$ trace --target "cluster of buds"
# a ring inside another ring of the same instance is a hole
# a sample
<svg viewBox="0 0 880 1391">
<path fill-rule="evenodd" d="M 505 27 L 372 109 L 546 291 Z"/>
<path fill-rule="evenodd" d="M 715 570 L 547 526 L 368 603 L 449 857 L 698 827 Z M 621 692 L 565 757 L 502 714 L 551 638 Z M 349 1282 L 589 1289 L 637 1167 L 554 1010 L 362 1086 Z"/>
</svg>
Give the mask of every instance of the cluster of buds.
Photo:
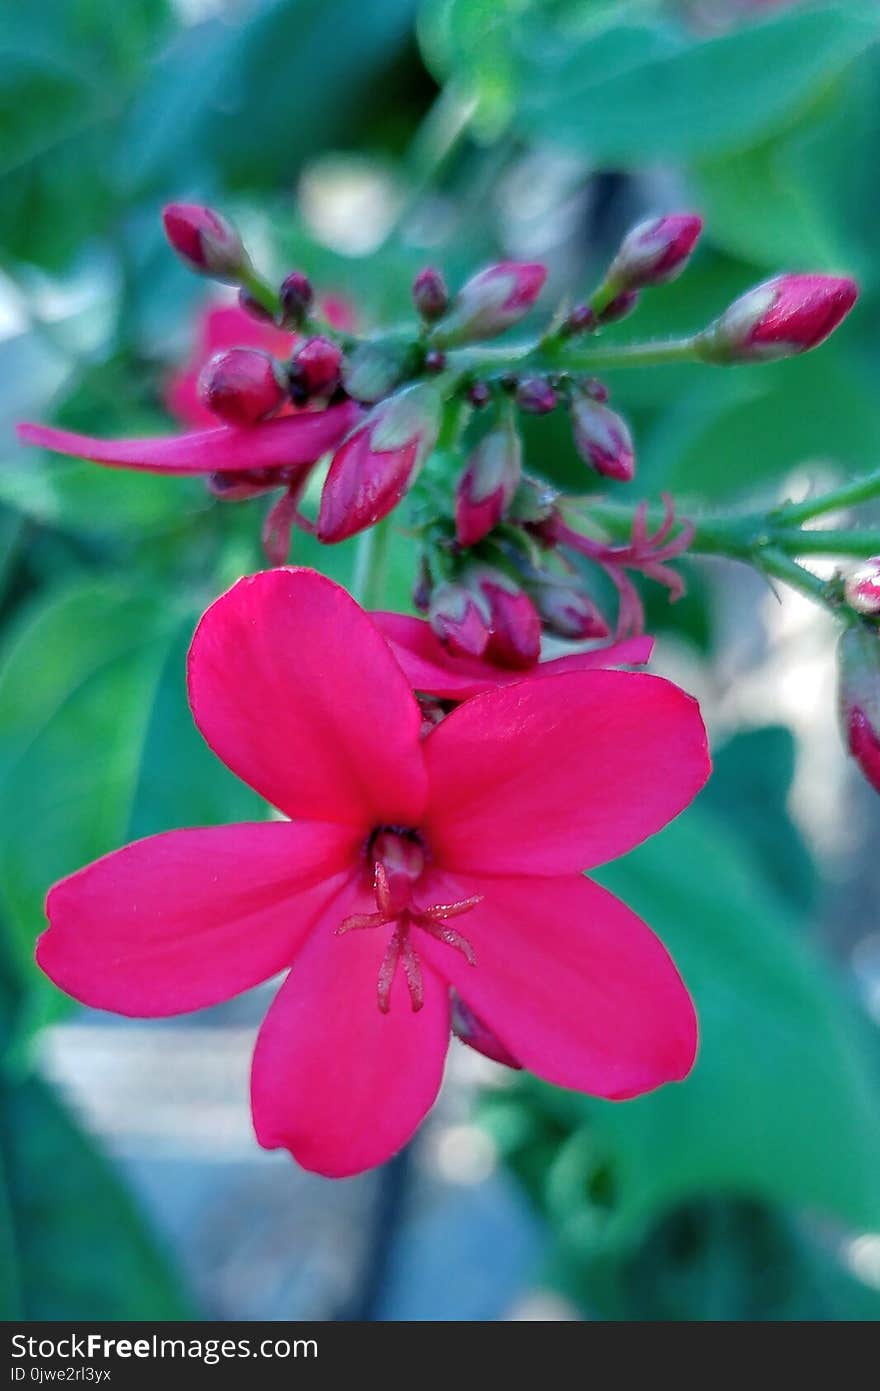
<svg viewBox="0 0 880 1391">
<path fill-rule="evenodd" d="M 510 349 L 479 347 L 516 327 L 535 309 L 547 278 L 544 265 L 503 260 L 472 275 L 456 292 L 436 267 L 425 268 L 411 285 L 417 325 L 367 338 L 324 319 L 308 275 L 294 269 L 275 288 L 259 275 L 234 225 L 213 209 L 177 203 L 164 210 L 168 242 L 192 270 L 238 287 L 240 308 L 272 339 L 264 346 L 227 344 L 204 365 L 199 381 L 200 409 L 214 415 L 217 425 L 166 440 L 100 441 L 33 426 L 23 428 L 24 439 L 114 466 L 206 474 L 215 496 L 233 500 L 281 489 L 263 527 L 263 543 L 272 564 L 286 559 L 294 525 L 312 531 L 323 544 L 339 543 L 382 521 L 413 489 L 415 533 L 422 541 L 417 602 L 449 654 L 518 670 L 537 661 L 543 633 L 574 642 L 636 636 L 643 631 L 642 604 L 632 574 L 658 582 L 674 600 L 683 590 L 681 576 L 668 564 L 686 550 L 693 529 L 677 523 L 671 504 L 652 532 L 643 506 L 635 510 L 626 543 L 613 544 L 598 534 L 587 511 L 527 476 L 518 416 L 541 417 L 562 408 L 569 413 L 574 450 L 593 474 L 616 485 L 633 479 L 637 459 L 629 426 L 610 404 L 606 386 L 582 368 L 597 357 L 588 340 L 636 310 L 642 295 L 684 272 L 700 237 L 702 220 L 692 212 L 644 220 L 625 236 L 595 292 L 533 340 Z M 792 355 L 816 346 L 835 328 L 856 299 L 853 281 L 822 275 L 783 275 L 745 294 L 706 329 L 668 346 L 672 359 L 734 364 Z M 316 520 L 304 515 L 300 505 L 312 474 L 324 457 L 329 460 Z M 614 622 L 600 611 L 588 585 L 601 571 L 618 596 Z M 618 349 L 627 361 L 664 360 L 664 344 Z M 859 614 L 873 598 L 867 581 L 849 597 Z M 416 482 L 435 450 L 437 463 L 421 486 Z"/>
</svg>

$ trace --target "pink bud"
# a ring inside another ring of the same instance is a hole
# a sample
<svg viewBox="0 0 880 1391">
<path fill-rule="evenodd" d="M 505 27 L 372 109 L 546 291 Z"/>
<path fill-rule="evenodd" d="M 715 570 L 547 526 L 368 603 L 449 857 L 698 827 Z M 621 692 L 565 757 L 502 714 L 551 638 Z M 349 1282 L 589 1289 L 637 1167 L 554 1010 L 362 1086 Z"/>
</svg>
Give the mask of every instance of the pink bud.
<svg viewBox="0 0 880 1391">
<path fill-rule="evenodd" d="M 516 402 L 520 409 L 528 413 L 543 414 L 551 412 L 556 406 L 558 402 L 557 393 L 547 380 L 541 377 L 526 377 L 519 382 L 516 392 Z"/>
<path fill-rule="evenodd" d="M 644 221 L 631 230 L 624 239 L 608 272 L 608 280 L 620 289 L 630 291 L 673 281 L 684 269 L 702 229 L 702 218 L 691 214 L 673 214 Z"/>
<path fill-rule="evenodd" d="M 436 339 L 445 346 L 495 337 L 522 319 L 534 306 L 546 279 L 546 267 L 535 263 L 500 262 L 478 273 L 467 282 L 456 297 Z"/>
<path fill-rule="evenodd" d="M 568 335 L 580 334 L 594 329 L 596 325 L 596 316 L 594 311 L 588 303 L 581 303 L 571 310 L 564 324 L 564 332 Z"/>
<path fill-rule="evenodd" d="M 857 612 L 864 615 L 873 616 L 880 614 L 880 556 L 870 558 L 848 576 L 845 582 L 844 592 L 847 603 Z"/>
<path fill-rule="evenodd" d="M 428 267 L 421 271 L 415 278 L 412 289 L 412 296 L 417 312 L 426 322 L 431 323 L 442 317 L 448 307 L 449 297 L 444 277 L 439 269 Z"/>
<path fill-rule="evenodd" d="M 270 355 L 258 349 L 241 347 L 228 349 L 215 355 L 206 363 L 199 376 L 199 393 L 202 403 L 227 424 L 248 426 L 272 416 L 285 400 L 286 392 L 284 378 L 280 367 Z"/>
<path fill-rule="evenodd" d="M 471 587 L 476 586 L 489 604 L 491 633 L 485 656 L 498 665 L 513 668 L 528 668 L 536 664 L 540 656 L 541 626 L 540 616 L 532 600 L 504 573 L 493 568 L 482 567 L 469 573 L 468 582 Z"/>
<path fill-rule="evenodd" d="M 400 501 L 414 480 L 422 463 L 434 447 L 439 430 L 443 396 L 436 382 L 430 381 L 411 386 L 380 402 L 336 450 L 323 488 L 317 530 L 318 539 L 326 544 L 341 541 L 372 525 L 388 514 Z"/>
<path fill-rule="evenodd" d="M 238 232 L 230 222 L 214 210 L 205 206 L 188 204 L 170 204 L 164 208 L 162 216 L 167 239 L 180 258 L 194 271 L 235 284 L 248 266 L 248 259 Z"/>
<path fill-rule="evenodd" d="M 858 623 L 847 628 L 841 636 L 838 647 L 839 681 L 839 711 L 843 735 L 850 753 L 854 757 L 867 780 L 876 790 L 880 791 L 880 682 L 880 634 L 865 625 Z"/>
<path fill-rule="evenodd" d="M 634 449 L 630 433 L 625 421 L 607 406 L 585 394 L 577 394 L 572 401 L 571 409 L 575 443 L 578 453 L 599 475 L 623 481 L 631 481 L 635 471 Z"/>
<path fill-rule="evenodd" d="M 485 650 L 490 639 L 489 610 L 485 600 L 473 589 L 457 582 L 447 582 L 437 587 L 431 598 L 428 614 L 430 625 L 436 635 L 454 655 L 480 657 Z"/>
<path fill-rule="evenodd" d="M 522 445 L 518 433 L 507 420 L 484 436 L 471 455 L 457 486 L 455 515 L 457 540 L 461 546 L 473 546 L 486 536 L 502 519 L 516 491 L 521 477 L 522 461 Z"/>
<path fill-rule="evenodd" d="M 295 351 L 289 370 L 292 393 L 299 402 L 315 397 L 332 395 L 339 383 L 342 354 L 340 347 L 323 337 L 319 336 L 309 339 Z"/>
<path fill-rule="evenodd" d="M 756 287 L 739 298 L 696 339 L 698 355 L 706 361 L 722 364 L 772 360 L 792 356 L 815 348 L 833 332 L 853 306 L 858 296 L 858 288 L 852 279 L 818 274 L 783 274 Z"/>
<path fill-rule="evenodd" d="M 314 292 L 310 281 L 304 273 L 294 270 L 282 282 L 279 293 L 282 309 L 282 326 L 297 329 L 308 315 L 314 299 Z"/>
<path fill-rule="evenodd" d="M 574 585 L 551 578 L 536 588 L 534 596 L 546 630 L 558 637 L 578 641 L 609 636 L 610 628 L 590 598 Z"/>
</svg>

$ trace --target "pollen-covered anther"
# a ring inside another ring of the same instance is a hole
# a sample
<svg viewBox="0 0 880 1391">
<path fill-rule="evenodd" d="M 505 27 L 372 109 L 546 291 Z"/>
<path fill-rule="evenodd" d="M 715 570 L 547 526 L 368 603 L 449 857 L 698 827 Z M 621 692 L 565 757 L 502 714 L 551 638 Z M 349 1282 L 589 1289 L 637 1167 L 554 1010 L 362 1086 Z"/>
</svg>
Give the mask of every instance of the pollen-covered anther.
<svg viewBox="0 0 880 1391">
<path fill-rule="evenodd" d="M 481 900 L 481 895 L 451 902 L 418 907 L 411 901 L 412 888 L 424 871 L 425 853 L 417 837 L 395 831 L 380 831 L 372 840 L 368 852 L 373 859 L 373 887 L 378 911 L 348 915 L 337 927 L 336 934 L 341 936 L 351 931 L 394 926 L 379 969 L 378 984 L 378 1004 L 381 1012 L 388 1013 L 392 987 L 399 964 L 403 968 L 413 1011 L 421 1009 L 424 1002 L 424 985 L 419 957 L 411 939 L 411 929 L 416 928 L 461 953 L 470 965 L 476 965 L 476 956 L 472 945 L 465 936 L 447 924 L 447 919 L 458 917 L 476 907 Z"/>
</svg>

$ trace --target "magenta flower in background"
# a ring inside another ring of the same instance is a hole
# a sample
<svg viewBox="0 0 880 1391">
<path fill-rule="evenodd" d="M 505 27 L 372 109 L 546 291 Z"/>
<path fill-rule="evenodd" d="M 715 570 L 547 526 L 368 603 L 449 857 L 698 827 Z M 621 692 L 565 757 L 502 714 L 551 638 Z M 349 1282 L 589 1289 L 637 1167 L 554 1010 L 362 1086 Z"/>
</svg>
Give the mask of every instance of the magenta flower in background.
<svg viewBox="0 0 880 1391">
<path fill-rule="evenodd" d="M 700 789 L 710 768 L 697 702 L 660 677 L 608 671 L 580 671 L 491 690 L 466 702 L 422 738 L 420 710 L 407 679 L 376 626 L 337 585 L 313 572 L 286 568 L 243 579 L 210 607 L 199 625 L 189 656 L 189 695 L 196 723 L 218 757 L 291 820 L 169 832 L 133 843 L 58 883 L 47 897 L 49 928 L 38 944 L 38 963 L 61 988 L 87 1004 L 129 1015 L 164 1016 L 212 1005 L 290 968 L 261 1028 L 253 1061 L 252 1100 L 257 1137 L 266 1148 L 286 1147 L 303 1166 L 329 1176 L 348 1176 L 385 1160 L 408 1140 L 437 1096 L 450 1034 L 451 988 L 502 1052 L 553 1083 L 611 1098 L 627 1098 L 688 1074 L 696 1049 L 696 1020 L 689 995 L 663 946 L 630 910 L 580 872 L 628 851 L 679 813 Z"/>
</svg>

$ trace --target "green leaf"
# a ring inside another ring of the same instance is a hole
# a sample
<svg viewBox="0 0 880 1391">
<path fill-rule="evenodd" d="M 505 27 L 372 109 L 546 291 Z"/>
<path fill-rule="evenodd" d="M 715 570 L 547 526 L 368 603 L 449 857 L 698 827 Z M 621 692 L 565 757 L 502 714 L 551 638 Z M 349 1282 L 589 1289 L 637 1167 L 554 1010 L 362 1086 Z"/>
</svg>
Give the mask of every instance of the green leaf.
<svg viewBox="0 0 880 1391">
<path fill-rule="evenodd" d="M 193 1316 L 169 1266 L 112 1167 L 45 1085 L 33 1078 L 20 1084 L 6 1083 L 0 1090 L 0 1252 L 3 1256 L 0 1279 L 0 1313 L 4 1319 L 57 1320 L 173 1320 Z"/>
<path fill-rule="evenodd" d="M 695 999 L 701 1027 L 700 1054 L 688 1080 L 625 1104 L 569 1100 L 589 1117 L 596 1144 L 613 1171 L 616 1194 L 613 1220 L 619 1239 L 633 1239 L 646 1222 L 688 1197 L 716 1193 L 742 1194 L 830 1215 L 863 1230 L 880 1228 L 880 1079 L 866 1033 L 828 967 L 805 939 L 798 921 L 762 877 L 760 865 L 733 836 L 697 807 L 629 856 L 602 871 L 599 877 L 647 920 L 670 949 Z"/>
<path fill-rule="evenodd" d="M 546 42 L 524 86 L 516 124 L 525 135 L 557 144 L 602 163 L 637 166 L 660 159 L 690 159 L 732 152 L 761 140 L 800 114 L 878 36 L 878 17 L 851 3 L 798 10 L 705 39 L 672 34 L 669 28 L 618 26 L 588 38 L 583 45 Z"/>
</svg>

